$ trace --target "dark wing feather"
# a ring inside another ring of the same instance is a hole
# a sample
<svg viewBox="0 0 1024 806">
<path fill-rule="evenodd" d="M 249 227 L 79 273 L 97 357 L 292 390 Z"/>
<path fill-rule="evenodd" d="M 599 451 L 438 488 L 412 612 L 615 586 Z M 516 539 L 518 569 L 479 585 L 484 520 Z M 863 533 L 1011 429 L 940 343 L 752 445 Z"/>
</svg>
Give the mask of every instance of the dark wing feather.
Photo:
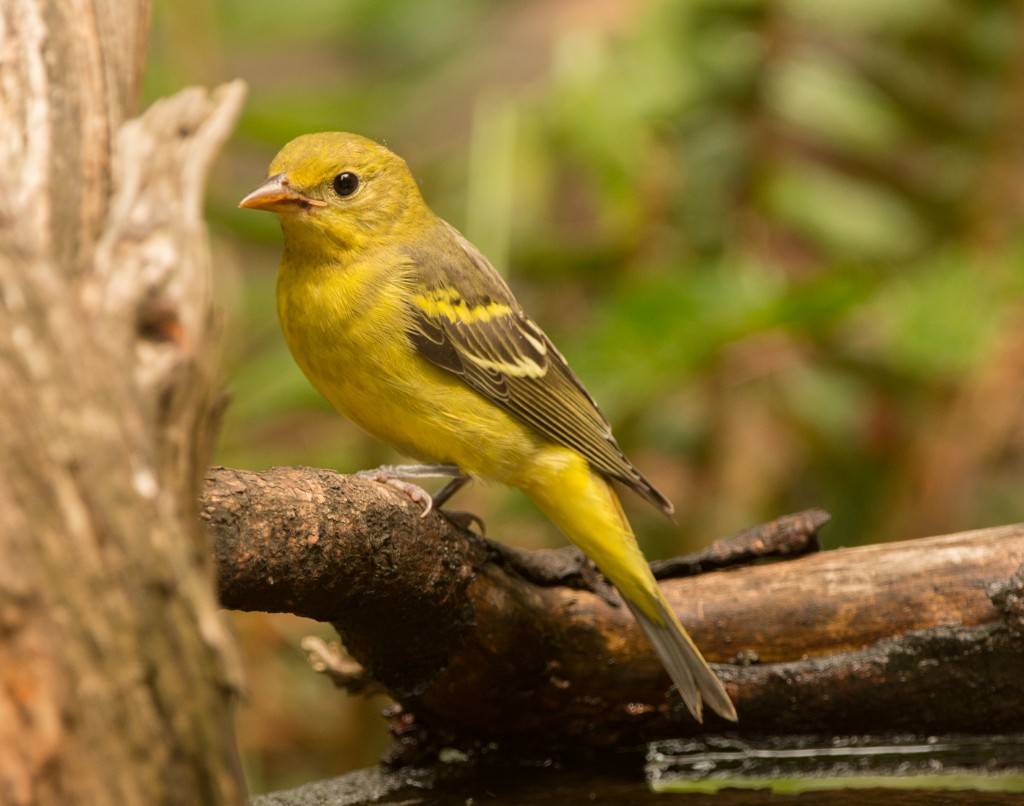
<svg viewBox="0 0 1024 806">
<path fill-rule="evenodd" d="M 621 481 L 668 514 L 673 505 L 629 462 L 615 441 L 610 426 L 587 391 L 545 333 L 520 309 L 509 288 L 485 258 L 456 231 L 444 223 L 435 236 L 444 242 L 408 255 L 426 286 L 422 292 L 413 295 L 410 338 L 417 351 L 430 362 L 460 377 L 466 384 L 554 442 L 580 452 L 597 471 Z M 437 257 L 446 256 L 442 264 Z"/>
</svg>

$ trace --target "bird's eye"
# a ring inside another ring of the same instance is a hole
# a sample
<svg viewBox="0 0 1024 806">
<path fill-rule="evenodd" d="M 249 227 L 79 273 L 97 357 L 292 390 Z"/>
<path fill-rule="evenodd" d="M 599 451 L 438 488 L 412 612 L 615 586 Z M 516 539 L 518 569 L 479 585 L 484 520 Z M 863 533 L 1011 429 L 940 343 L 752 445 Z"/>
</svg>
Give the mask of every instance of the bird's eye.
<svg viewBox="0 0 1024 806">
<path fill-rule="evenodd" d="M 337 195 L 342 198 L 350 196 L 359 188 L 359 178 L 355 173 L 345 171 L 336 175 L 333 180 L 333 188 Z"/>
</svg>

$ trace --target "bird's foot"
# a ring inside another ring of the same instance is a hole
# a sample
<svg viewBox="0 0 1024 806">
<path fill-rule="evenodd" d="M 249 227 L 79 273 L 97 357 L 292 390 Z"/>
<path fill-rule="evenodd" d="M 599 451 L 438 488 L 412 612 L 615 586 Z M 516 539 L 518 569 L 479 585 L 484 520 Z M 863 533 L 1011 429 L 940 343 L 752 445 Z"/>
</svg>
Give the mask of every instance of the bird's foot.
<svg viewBox="0 0 1024 806">
<path fill-rule="evenodd" d="M 359 471 L 356 476 L 383 484 L 401 493 L 422 508 L 420 517 L 425 518 L 433 508 L 433 502 L 429 493 L 417 485 L 389 476 L 376 474 L 372 471 Z"/>
<path fill-rule="evenodd" d="M 443 510 L 439 510 L 440 514 L 448 520 L 459 529 L 466 532 L 472 531 L 471 527 L 475 524 L 478 528 L 478 532 L 480 536 L 486 535 L 486 527 L 484 521 L 476 514 L 464 511 Z M 434 497 L 434 507 L 437 508 L 437 496 Z"/>
<path fill-rule="evenodd" d="M 383 465 L 373 469 L 358 471 L 355 476 L 385 484 L 402 493 L 415 503 L 422 507 L 421 518 L 425 518 L 434 508 L 439 508 L 458 490 L 468 482 L 469 478 L 455 465 L 425 464 L 423 465 Z M 449 483 L 433 497 L 421 487 L 404 480 L 410 478 L 439 478 L 451 478 Z"/>
</svg>

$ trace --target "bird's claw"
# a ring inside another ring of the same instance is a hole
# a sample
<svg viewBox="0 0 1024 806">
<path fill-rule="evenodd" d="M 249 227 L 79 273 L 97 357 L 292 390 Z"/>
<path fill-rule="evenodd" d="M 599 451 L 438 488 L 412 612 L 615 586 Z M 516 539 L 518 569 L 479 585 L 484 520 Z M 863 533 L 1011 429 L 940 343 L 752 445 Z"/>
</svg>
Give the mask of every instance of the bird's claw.
<svg viewBox="0 0 1024 806">
<path fill-rule="evenodd" d="M 355 475 L 358 477 L 384 484 L 403 494 L 422 508 L 420 517 L 424 518 L 433 510 L 433 500 L 429 493 L 419 486 L 387 474 L 379 469 L 358 471 Z"/>
<path fill-rule="evenodd" d="M 355 476 L 387 485 L 400 492 L 422 507 L 421 518 L 425 518 L 430 512 L 436 509 L 458 527 L 467 531 L 474 522 L 480 527 L 480 534 L 484 534 L 485 524 L 478 516 L 463 512 L 445 512 L 440 509 L 453 495 L 471 480 L 455 465 L 431 464 L 427 465 L 385 465 L 371 469 L 356 471 Z M 451 479 L 438 493 L 432 496 L 420 487 L 404 480 L 406 478 L 435 478 L 437 477 Z"/>
<path fill-rule="evenodd" d="M 464 511 L 439 510 L 440 514 L 462 531 L 471 531 L 471 526 L 476 524 L 479 530 L 479 534 L 483 537 L 486 533 L 486 527 L 484 521 L 476 514 Z"/>
</svg>

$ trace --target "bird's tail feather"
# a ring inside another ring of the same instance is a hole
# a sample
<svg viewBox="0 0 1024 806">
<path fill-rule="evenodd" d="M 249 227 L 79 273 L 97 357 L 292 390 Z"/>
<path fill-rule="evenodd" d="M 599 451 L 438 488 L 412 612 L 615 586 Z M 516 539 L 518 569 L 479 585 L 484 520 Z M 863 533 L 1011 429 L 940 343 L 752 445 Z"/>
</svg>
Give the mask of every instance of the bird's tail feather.
<svg viewBox="0 0 1024 806">
<path fill-rule="evenodd" d="M 736 720 L 736 712 L 722 685 L 667 604 L 642 554 L 617 496 L 610 482 L 591 468 L 580 453 L 552 445 L 542 460 L 531 465 L 529 474 L 517 484 L 617 588 L 648 636 L 694 717 L 701 721 L 703 702 L 727 719 Z"/>
<path fill-rule="evenodd" d="M 637 621 L 644 630 L 679 691 L 688 709 L 698 722 L 702 722 L 702 702 L 706 702 L 709 707 L 724 718 L 733 721 L 738 721 L 736 710 L 720 680 L 704 659 L 698 648 L 663 599 L 659 596 L 657 604 L 664 621 L 658 624 L 631 602 L 626 601 Z"/>
</svg>

